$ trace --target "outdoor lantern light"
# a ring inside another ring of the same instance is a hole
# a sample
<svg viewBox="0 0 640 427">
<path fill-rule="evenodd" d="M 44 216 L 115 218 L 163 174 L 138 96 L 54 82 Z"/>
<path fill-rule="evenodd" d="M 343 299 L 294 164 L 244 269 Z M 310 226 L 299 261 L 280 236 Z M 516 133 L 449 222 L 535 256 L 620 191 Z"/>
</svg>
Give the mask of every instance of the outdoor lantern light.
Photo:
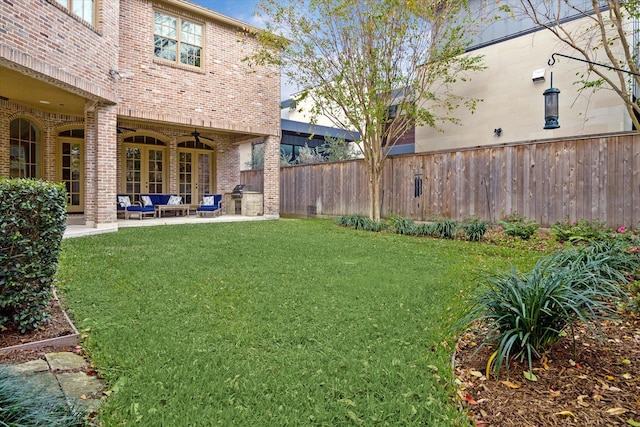
<svg viewBox="0 0 640 427">
<path fill-rule="evenodd" d="M 545 122 L 544 129 L 555 129 L 560 127 L 558 120 L 558 113 L 559 109 L 558 104 L 560 90 L 553 87 L 553 74 L 551 71 L 550 76 L 550 88 L 544 91 L 543 94 L 545 101 Z"/>
</svg>

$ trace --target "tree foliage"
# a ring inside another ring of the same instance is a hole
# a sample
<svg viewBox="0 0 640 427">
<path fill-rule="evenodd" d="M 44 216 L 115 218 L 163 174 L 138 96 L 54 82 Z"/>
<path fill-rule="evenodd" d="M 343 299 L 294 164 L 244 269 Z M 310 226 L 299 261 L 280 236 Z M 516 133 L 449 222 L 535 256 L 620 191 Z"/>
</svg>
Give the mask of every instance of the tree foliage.
<svg viewBox="0 0 640 427">
<path fill-rule="evenodd" d="M 388 150 L 413 126 L 436 126 L 447 121 L 455 121 L 454 110 L 462 105 L 473 110 L 478 100 L 461 98 L 449 90 L 452 84 L 465 78 L 465 72 L 483 68 L 481 57 L 465 54 L 467 24 L 460 18 L 468 2 L 457 0 L 382 0 L 365 2 L 360 0 L 262 0 L 258 12 L 265 22 L 267 28 L 259 35 L 264 47 L 253 59 L 256 63 L 278 65 L 287 79 L 304 89 L 298 97 L 298 102 L 308 98 L 313 106 L 312 117 L 326 116 L 339 128 L 357 131 L 360 135 L 360 148 L 364 156 L 369 184 L 371 219 L 378 220 L 380 216 L 382 170 Z M 394 115 L 388 114 L 391 106 L 398 112 Z"/>
<path fill-rule="evenodd" d="M 559 40 L 570 48 L 570 55 L 576 55 L 581 59 L 594 63 L 598 63 L 620 69 L 614 70 L 594 64 L 585 64 L 585 73 L 579 75 L 579 83 L 582 89 L 598 90 L 605 87 L 613 90 L 623 101 L 634 124 L 636 129 L 640 129 L 640 107 L 636 99 L 640 84 L 640 69 L 638 65 L 639 31 L 632 23 L 640 17 L 640 1 L 600 0 L 573 1 L 565 0 L 546 1 L 518 0 L 514 1 L 501 1 L 500 9 L 509 13 L 515 17 L 528 17 L 538 25 L 547 29 Z M 586 24 L 578 27 L 566 20 L 566 16 L 576 16 L 584 18 Z M 630 74 L 619 70 L 623 69 L 636 74 Z"/>
</svg>

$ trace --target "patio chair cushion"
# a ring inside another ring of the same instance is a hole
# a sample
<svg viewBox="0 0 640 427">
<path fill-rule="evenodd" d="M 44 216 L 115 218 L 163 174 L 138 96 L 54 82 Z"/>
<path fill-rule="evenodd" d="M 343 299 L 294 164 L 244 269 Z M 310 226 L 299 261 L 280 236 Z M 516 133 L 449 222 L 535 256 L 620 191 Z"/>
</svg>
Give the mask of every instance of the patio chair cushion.
<svg viewBox="0 0 640 427">
<path fill-rule="evenodd" d="M 171 195 L 167 203 L 167 205 L 178 205 L 182 203 L 182 197 L 180 196 Z"/>
<path fill-rule="evenodd" d="M 118 201 L 119 207 L 123 208 L 127 208 L 131 206 L 131 203 L 130 198 L 127 194 L 126 196 L 118 196 Z"/>
<path fill-rule="evenodd" d="M 141 195 L 140 198 L 143 205 L 145 207 L 153 206 L 153 204 L 150 197 L 146 195 Z"/>
<path fill-rule="evenodd" d="M 154 207 L 153 205 L 145 206 L 133 205 L 129 207 L 128 206 L 127 211 L 132 212 L 142 212 L 146 213 L 150 212 L 154 212 Z"/>
<path fill-rule="evenodd" d="M 214 206 L 215 204 L 215 197 L 213 196 L 204 196 L 202 202 L 202 206 Z"/>
</svg>

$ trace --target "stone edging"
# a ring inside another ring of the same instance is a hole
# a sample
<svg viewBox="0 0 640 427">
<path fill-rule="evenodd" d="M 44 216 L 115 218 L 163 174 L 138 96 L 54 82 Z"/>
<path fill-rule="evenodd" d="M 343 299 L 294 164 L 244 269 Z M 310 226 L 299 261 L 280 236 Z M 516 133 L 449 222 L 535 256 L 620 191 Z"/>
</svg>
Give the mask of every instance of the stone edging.
<svg viewBox="0 0 640 427">
<path fill-rule="evenodd" d="M 73 332 L 72 334 L 66 335 L 59 337 L 42 340 L 3 348 L 0 349 L 0 355 L 14 351 L 27 350 L 33 350 L 45 347 L 61 348 L 75 346 L 80 342 L 80 335 L 75 326 L 68 316 L 60 304 L 60 309 L 63 314 L 65 319 L 71 328 Z M 55 300 L 60 302 L 54 289 L 53 295 Z"/>
</svg>

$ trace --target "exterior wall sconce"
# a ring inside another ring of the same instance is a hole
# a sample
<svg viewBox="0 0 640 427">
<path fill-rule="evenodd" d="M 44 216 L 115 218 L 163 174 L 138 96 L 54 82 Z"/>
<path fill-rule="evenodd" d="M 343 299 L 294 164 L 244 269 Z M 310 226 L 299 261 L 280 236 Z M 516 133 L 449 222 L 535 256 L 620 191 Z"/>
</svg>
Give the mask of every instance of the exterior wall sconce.
<svg viewBox="0 0 640 427">
<path fill-rule="evenodd" d="M 495 136 L 500 137 L 502 133 L 502 128 L 497 128 L 493 130 L 495 131 L 494 132 Z"/>
<path fill-rule="evenodd" d="M 550 88 L 544 91 L 543 94 L 545 101 L 545 122 L 544 129 L 556 129 L 561 127 L 558 122 L 559 110 L 559 96 L 560 90 L 553 87 L 553 71 L 550 74 Z"/>
</svg>

